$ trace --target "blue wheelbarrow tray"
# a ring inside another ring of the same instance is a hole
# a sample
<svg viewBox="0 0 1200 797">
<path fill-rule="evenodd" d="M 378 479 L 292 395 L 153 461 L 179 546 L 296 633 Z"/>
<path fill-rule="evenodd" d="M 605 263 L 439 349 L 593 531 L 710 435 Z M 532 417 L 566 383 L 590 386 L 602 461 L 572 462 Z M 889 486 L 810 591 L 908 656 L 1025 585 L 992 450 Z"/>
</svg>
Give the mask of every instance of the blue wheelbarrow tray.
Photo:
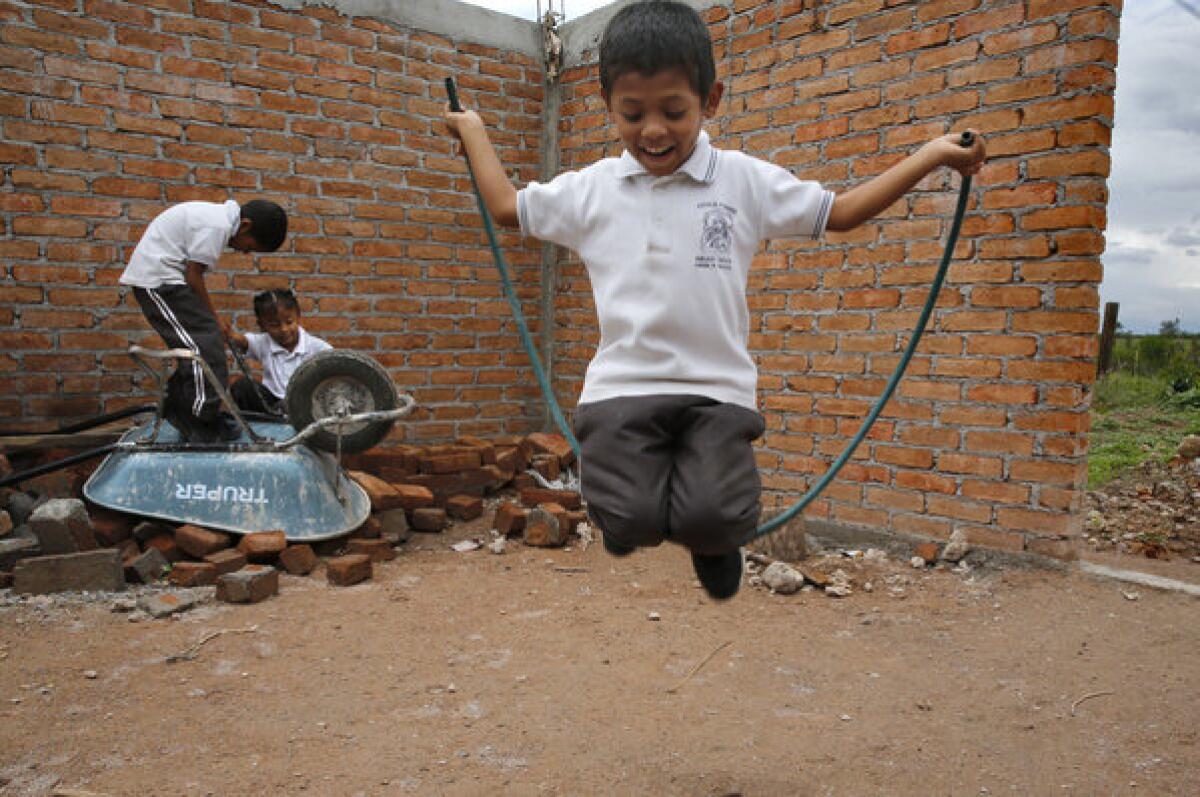
<svg viewBox="0 0 1200 797">
<path fill-rule="evenodd" d="M 241 440 L 224 445 L 199 448 L 185 444 L 174 427 L 164 422 L 152 444 L 153 422 L 127 431 L 116 448 L 86 482 L 83 491 L 86 499 L 109 509 L 177 523 L 186 523 L 239 534 L 283 530 L 288 541 L 311 542 L 344 536 L 366 521 L 372 507 L 365 491 L 347 475 L 332 455 L 300 444 L 285 448 L 253 443 L 244 433 Z M 291 425 L 281 422 L 249 421 L 257 435 L 272 441 L 284 441 L 297 434 Z"/>
</svg>

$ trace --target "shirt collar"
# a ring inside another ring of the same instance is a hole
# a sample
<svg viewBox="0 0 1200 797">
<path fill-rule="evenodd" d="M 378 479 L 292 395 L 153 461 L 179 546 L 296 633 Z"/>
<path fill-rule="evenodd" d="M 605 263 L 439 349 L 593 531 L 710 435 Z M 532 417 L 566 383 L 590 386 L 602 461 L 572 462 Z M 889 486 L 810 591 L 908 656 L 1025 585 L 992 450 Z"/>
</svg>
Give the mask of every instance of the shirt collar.
<svg viewBox="0 0 1200 797">
<path fill-rule="evenodd" d="M 715 175 L 718 150 L 711 145 L 709 136 L 706 131 L 700 130 L 693 152 L 689 158 L 676 172 L 684 172 L 698 182 L 711 183 Z M 635 157 L 626 150 L 622 154 L 619 164 L 618 173 L 620 177 L 630 177 L 648 173 L 645 168 L 639 163 Z"/>
<path fill-rule="evenodd" d="M 282 354 L 287 355 L 300 355 L 305 353 L 309 349 L 311 336 L 306 331 L 303 327 L 300 326 L 297 344 L 295 348 L 290 351 L 280 345 L 269 334 L 267 337 L 269 349 L 269 353 L 272 355 Z"/>
</svg>

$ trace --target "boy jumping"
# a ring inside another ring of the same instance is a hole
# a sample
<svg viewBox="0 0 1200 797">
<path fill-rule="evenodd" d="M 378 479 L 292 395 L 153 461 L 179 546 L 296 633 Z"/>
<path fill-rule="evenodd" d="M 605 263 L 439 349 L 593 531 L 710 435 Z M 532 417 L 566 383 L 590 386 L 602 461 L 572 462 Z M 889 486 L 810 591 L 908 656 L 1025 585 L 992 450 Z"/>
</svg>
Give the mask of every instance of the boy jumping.
<svg viewBox="0 0 1200 797">
<path fill-rule="evenodd" d="M 849 230 L 880 213 L 934 169 L 948 165 L 965 174 L 978 172 L 986 153 L 978 134 L 970 148 L 960 147 L 958 134 L 941 136 L 869 182 L 837 195 L 762 160 L 712 146 L 701 124 L 717 112 L 724 86 L 716 79 L 709 31 L 695 10 L 677 1 L 650 0 L 621 8 L 610 21 L 600 43 L 600 91 L 625 153 L 518 191 L 509 182 L 478 114 L 446 112 L 447 127 L 461 139 L 488 209 L 498 222 L 576 251 L 587 267 L 599 319 L 600 343 L 587 371 L 573 427 L 581 447 L 582 493 L 608 552 L 619 557 L 668 540 L 688 547 L 698 579 L 711 597 L 722 601 L 736 595 L 744 566 L 740 547 L 752 538 L 759 521 L 761 484 L 751 444 L 766 427 L 756 408 L 757 369 L 747 347 L 749 323 L 746 289 L 750 263 L 761 240 L 789 236 L 819 237 L 826 229 Z"/>
<path fill-rule="evenodd" d="M 205 285 L 205 272 L 216 264 L 226 245 L 240 252 L 274 252 L 282 245 L 287 233 L 287 215 L 279 205 L 265 200 L 252 200 L 241 206 L 233 200 L 222 203 L 192 201 L 174 205 L 157 216 L 145 230 L 118 282 L 130 287 L 148 321 L 171 349 L 189 349 L 199 354 L 225 388 L 229 383 L 220 322 Z M 195 362 L 179 363 L 168 381 L 164 413 L 186 440 L 203 443 L 237 439 L 239 432 L 231 417 L 220 411 L 220 399 L 207 385 L 200 364 Z"/>
</svg>

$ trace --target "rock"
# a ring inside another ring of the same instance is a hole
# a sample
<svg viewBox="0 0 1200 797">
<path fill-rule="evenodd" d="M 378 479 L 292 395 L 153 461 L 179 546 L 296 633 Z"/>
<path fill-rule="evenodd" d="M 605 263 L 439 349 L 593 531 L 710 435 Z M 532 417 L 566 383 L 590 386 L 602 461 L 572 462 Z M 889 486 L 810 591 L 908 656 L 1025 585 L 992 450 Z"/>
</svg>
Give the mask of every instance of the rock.
<svg viewBox="0 0 1200 797">
<path fill-rule="evenodd" d="M 583 504 L 579 493 L 571 490 L 553 489 L 547 489 L 538 487 L 521 489 L 519 494 L 523 504 L 530 507 L 535 507 L 543 503 L 556 503 L 568 510 L 579 510 Z"/>
<path fill-rule="evenodd" d="M 70 498 L 56 498 L 47 501 L 34 509 L 29 519 L 30 528 L 38 540 L 43 554 L 52 555 L 94 550 L 97 544 L 86 508 L 81 500 Z"/>
<path fill-rule="evenodd" d="M 267 563 L 274 561 L 287 546 L 285 531 L 265 531 L 244 535 L 237 546 L 237 550 L 244 555 L 250 562 Z"/>
<path fill-rule="evenodd" d="M 182 587 L 208 586 L 214 584 L 219 575 L 216 568 L 213 564 L 205 562 L 187 562 L 181 561 L 172 566 L 167 578 L 172 585 Z"/>
<path fill-rule="evenodd" d="M 230 547 L 231 541 L 228 534 L 210 530 L 196 525 L 186 524 L 175 530 L 174 538 L 177 546 L 185 553 L 197 559 L 202 559 L 206 556 L 219 550 Z"/>
<path fill-rule="evenodd" d="M 568 538 L 569 532 L 554 514 L 541 506 L 533 509 L 528 513 L 523 534 L 523 540 L 526 545 L 541 547 L 557 547 L 563 545 Z"/>
<path fill-rule="evenodd" d="M 915 553 L 927 564 L 933 564 L 938 560 L 939 550 L 939 545 L 934 542 L 927 542 L 916 545 Z"/>
<path fill-rule="evenodd" d="M 941 552 L 940 557 L 942 561 L 953 563 L 957 563 L 965 557 L 970 550 L 966 532 L 961 529 L 956 529 L 951 535 L 948 542 Z"/>
<path fill-rule="evenodd" d="M 133 516 L 92 505 L 88 510 L 91 525 L 98 544 L 102 547 L 113 547 L 131 538 L 135 521 Z"/>
<path fill-rule="evenodd" d="M 832 597 L 846 597 L 852 594 L 852 585 L 849 576 L 842 569 L 837 569 L 830 575 L 830 579 L 824 590 L 826 595 Z"/>
<path fill-rule="evenodd" d="M 391 484 L 373 475 L 359 471 L 350 471 L 348 475 L 364 489 L 370 500 L 373 511 L 383 511 L 402 507 L 401 496 Z"/>
<path fill-rule="evenodd" d="M 497 507 L 493 521 L 493 526 L 499 534 L 505 537 L 514 536 L 524 530 L 528 510 L 510 502 L 503 502 Z"/>
<path fill-rule="evenodd" d="M 228 548 L 205 555 L 204 560 L 216 568 L 218 576 L 237 571 L 246 565 L 248 561 L 246 557 L 235 549 Z"/>
<path fill-rule="evenodd" d="M 13 590 L 19 594 L 43 594 L 67 591 L 99 591 L 108 592 L 124 590 L 125 581 L 119 553 L 115 548 L 23 559 L 15 564 L 13 571 Z"/>
<path fill-rule="evenodd" d="M 331 559 L 327 562 L 326 569 L 328 584 L 339 586 L 349 586 L 371 578 L 373 573 L 371 559 L 365 554 L 350 554 Z"/>
<path fill-rule="evenodd" d="M 317 566 L 319 561 L 311 546 L 306 544 L 292 544 L 279 554 L 279 562 L 290 575 L 302 576 L 311 573 Z M 358 542 L 382 542 L 371 540 L 361 540 Z"/>
<path fill-rule="evenodd" d="M 144 541 L 143 545 L 145 550 L 153 548 L 158 550 L 168 562 L 176 562 L 183 559 L 183 554 L 175 543 L 173 535 L 169 533 L 164 533 L 151 537 Z"/>
<path fill-rule="evenodd" d="M 34 496 L 24 492 L 14 492 L 9 498 L 7 506 L 7 510 L 11 516 L 14 526 L 18 527 L 27 523 L 36 505 L 36 500 Z"/>
<path fill-rule="evenodd" d="M 909 559 L 910 566 L 914 569 L 922 569 L 927 566 L 927 562 L 923 557 L 914 555 Z"/>
<path fill-rule="evenodd" d="M 448 515 L 452 518 L 460 520 L 471 520 L 481 516 L 483 512 L 483 502 L 479 497 L 467 495 L 456 495 L 446 501 L 445 508 Z"/>
<path fill-rule="evenodd" d="M 380 537 L 393 545 L 397 545 L 407 541 L 410 537 L 410 529 L 405 510 L 401 509 L 392 509 L 375 515 L 380 527 Z"/>
<path fill-rule="evenodd" d="M 490 552 L 495 555 L 501 555 L 505 553 L 506 547 L 506 538 L 502 536 L 494 539 L 487 545 Z"/>
<path fill-rule="evenodd" d="M 133 583 L 151 584 L 161 578 L 171 565 L 158 548 L 151 547 L 144 552 L 124 561 L 124 570 L 127 581 Z"/>
<path fill-rule="evenodd" d="M 137 607 L 147 614 L 157 619 L 189 610 L 199 603 L 199 597 L 191 592 L 182 593 L 168 592 L 152 595 L 142 596 L 137 603 Z"/>
<path fill-rule="evenodd" d="M 38 543 L 26 526 L 19 526 L 10 536 L 0 540 L 0 571 L 10 571 L 20 559 L 38 555 L 40 551 Z"/>
<path fill-rule="evenodd" d="M 1178 455 L 1185 460 L 1192 460 L 1200 458 L 1200 435 L 1188 435 L 1181 442 L 1178 449 Z"/>
<path fill-rule="evenodd" d="M 268 565 L 248 565 L 241 570 L 218 576 L 216 595 L 217 600 L 233 603 L 256 603 L 277 594 L 279 590 L 279 571 Z"/>
<path fill-rule="evenodd" d="M 752 541 L 747 548 L 753 551 L 765 555 L 772 559 L 784 562 L 799 562 L 808 557 L 808 550 L 805 518 L 801 515 L 797 515 L 769 534 Z"/>
<path fill-rule="evenodd" d="M 422 507 L 412 511 L 412 528 L 417 531 L 433 533 L 440 532 L 446 525 L 446 511 L 436 507 Z"/>
<path fill-rule="evenodd" d="M 352 539 L 347 542 L 346 550 L 347 554 L 366 554 L 372 562 L 390 561 L 396 559 L 396 550 L 385 540 Z"/>
<path fill-rule="evenodd" d="M 804 584 L 805 580 L 804 575 L 794 568 L 783 562 L 776 561 L 769 565 L 760 576 L 763 582 L 772 592 L 785 595 L 797 592 Z"/>
</svg>

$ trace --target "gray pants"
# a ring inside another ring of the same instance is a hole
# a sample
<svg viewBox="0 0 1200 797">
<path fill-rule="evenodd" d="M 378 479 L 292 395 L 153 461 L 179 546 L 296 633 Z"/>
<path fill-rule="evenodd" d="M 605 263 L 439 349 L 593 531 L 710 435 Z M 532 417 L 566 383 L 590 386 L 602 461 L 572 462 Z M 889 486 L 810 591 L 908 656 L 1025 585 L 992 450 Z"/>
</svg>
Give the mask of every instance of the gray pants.
<svg viewBox="0 0 1200 797">
<path fill-rule="evenodd" d="M 746 543 L 755 533 L 761 510 L 761 483 L 751 443 L 765 431 L 765 423 L 757 411 L 695 395 L 655 395 L 616 398 L 577 406 L 573 427 L 581 447 L 581 488 L 592 520 L 611 540 L 626 546 L 657 546 L 667 539 L 706 556 L 726 553 Z"/>
</svg>

